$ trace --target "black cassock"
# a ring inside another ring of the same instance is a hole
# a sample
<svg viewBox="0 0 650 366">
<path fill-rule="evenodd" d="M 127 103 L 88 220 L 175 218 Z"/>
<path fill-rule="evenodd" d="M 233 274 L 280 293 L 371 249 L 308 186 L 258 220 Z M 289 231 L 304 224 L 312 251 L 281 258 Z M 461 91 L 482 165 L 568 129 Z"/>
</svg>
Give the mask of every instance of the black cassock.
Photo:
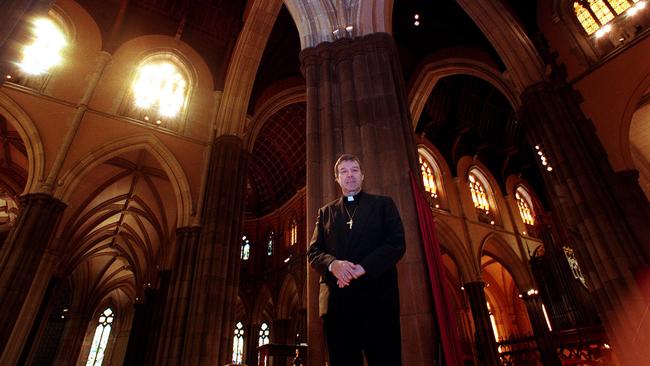
<svg viewBox="0 0 650 366">
<path fill-rule="evenodd" d="M 308 252 L 309 262 L 321 276 L 319 299 L 319 313 L 323 318 L 331 366 L 354 366 L 363 364 L 362 349 L 370 366 L 382 365 L 391 366 L 401 365 L 401 342 L 399 318 L 399 296 L 396 264 L 406 251 L 403 225 L 392 198 L 360 192 L 350 203 L 345 196 L 319 209 L 317 221 Z M 352 281 L 350 287 L 338 288 L 336 277 L 327 268 L 334 259 L 349 261 L 360 265 L 367 271 L 361 278 Z"/>
</svg>

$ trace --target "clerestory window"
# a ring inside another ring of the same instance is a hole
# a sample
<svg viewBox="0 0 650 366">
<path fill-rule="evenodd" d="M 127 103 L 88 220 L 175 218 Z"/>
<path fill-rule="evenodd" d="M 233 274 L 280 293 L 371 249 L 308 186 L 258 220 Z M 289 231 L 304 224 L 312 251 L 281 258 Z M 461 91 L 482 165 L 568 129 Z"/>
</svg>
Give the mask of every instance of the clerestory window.
<svg viewBox="0 0 650 366">
<path fill-rule="evenodd" d="M 112 309 L 108 307 L 100 314 L 92 342 L 88 358 L 85 366 L 98 366 L 102 365 L 103 360 L 106 354 L 105 354 L 114 319 L 114 314 Z"/>
</svg>

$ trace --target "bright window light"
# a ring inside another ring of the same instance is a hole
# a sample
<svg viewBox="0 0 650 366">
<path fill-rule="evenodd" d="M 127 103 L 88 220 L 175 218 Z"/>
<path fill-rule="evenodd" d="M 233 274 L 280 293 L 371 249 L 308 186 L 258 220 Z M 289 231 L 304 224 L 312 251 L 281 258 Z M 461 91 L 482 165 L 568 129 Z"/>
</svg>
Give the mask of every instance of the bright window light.
<svg viewBox="0 0 650 366">
<path fill-rule="evenodd" d="M 22 54 L 22 58 L 18 65 L 24 72 L 34 75 L 46 73 L 52 67 L 60 64 L 63 60 L 61 53 L 63 49 L 67 44 L 66 37 L 60 28 L 51 19 L 45 18 L 39 18 L 33 21 L 33 34 L 34 38 L 32 43 L 24 47 Z"/>
<path fill-rule="evenodd" d="M 173 117 L 178 114 L 184 104 L 187 85 L 186 81 L 176 66 L 169 62 L 156 63 L 143 65 L 138 71 L 134 84 L 133 83 L 134 102 L 136 106 L 142 109 L 154 109 L 161 115 L 167 117 Z"/>
</svg>

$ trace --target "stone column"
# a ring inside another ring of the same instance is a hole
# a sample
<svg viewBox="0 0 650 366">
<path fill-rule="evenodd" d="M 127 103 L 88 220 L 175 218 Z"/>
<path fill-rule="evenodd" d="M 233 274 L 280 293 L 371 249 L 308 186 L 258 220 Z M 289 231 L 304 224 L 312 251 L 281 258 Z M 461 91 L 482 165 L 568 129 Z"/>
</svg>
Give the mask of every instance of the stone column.
<svg viewBox="0 0 650 366">
<path fill-rule="evenodd" d="M 165 305 L 157 347 L 158 351 L 155 356 L 155 365 L 176 365 L 180 363 L 184 336 L 186 331 L 187 321 L 187 315 L 189 310 L 190 296 L 194 275 L 197 251 L 200 233 L 200 227 L 184 227 L 176 230 L 176 262 L 171 272 L 171 277 Z"/>
<path fill-rule="evenodd" d="M 160 278 L 158 288 L 148 288 L 144 291 L 143 302 L 134 305 L 134 313 L 131 327 L 123 363 L 131 365 L 157 365 L 155 359 L 157 356 L 157 346 L 163 319 L 163 313 L 169 285 L 169 272 L 165 271 L 159 274 Z"/>
<path fill-rule="evenodd" d="M 15 362 L 23 346 L 49 282 L 49 278 L 36 280 L 39 266 L 45 255 L 45 251 L 66 205 L 49 195 L 38 193 L 25 195 L 20 198 L 20 212 L 9 235 L 0 250 L 0 310 L 0 348 L 1 360 L 11 363 Z M 20 317 L 21 323 L 16 322 Z M 30 301 L 26 302 L 30 294 Z"/>
<path fill-rule="evenodd" d="M 240 138 L 232 135 L 218 136 L 213 143 L 208 171 L 202 216 L 202 229 L 198 245 L 190 296 L 190 303 L 181 361 L 182 365 L 223 365 L 227 363 L 229 346 L 233 327 L 232 318 L 237 296 L 240 264 L 239 247 L 242 232 L 246 170 L 248 158 Z"/>
<path fill-rule="evenodd" d="M 496 366 L 500 365 L 496 342 L 487 306 L 487 301 L 484 290 L 485 284 L 482 280 L 464 284 L 464 291 L 467 296 L 470 306 L 476 334 L 476 345 L 479 360 L 483 366 Z"/>
<path fill-rule="evenodd" d="M 405 256 L 398 265 L 401 300 L 401 315 L 403 362 L 408 365 L 429 365 L 434 363 L 434 354 L 432 301 L 428 292 L 425 262 L 423 256 L 416 211 L 410 186 L 409 171 L 419 172 L 402 74 L 394 39 L 386 33 L 377 33 L 353 39 L 342 39 L 303 50 L 300 55 L 302 72 L 306 79 L 307 105 L 307 195 L 308 239 L 313 231 L 316 209 L 340 196 L 340 189 L 333 178 L 333 166 L 336 158 L 343 153 L 353 153 L 361 158 L 365 177 L 364 191 L 391 196 L 397 204 L 405 227 L 407 247 Z M 318 275 L 310 269 L 307 276 L 309 365 L 323 365 L 326 358 L 321 320 L 318 315 Z"/>
<path fill-rule="evenodd" d="M 645 230 L 633 230 L 634 226 L 647 211 L 648 201 L 636 202 L 644 209 L 633 212 L 623 209 L 617 200 L 612 186 L 617 180 L 592 125 L 583 115 L 575 98 L 566 87 L 545 83 L 539 83 L 528 88 L 522 95 L 523 106 L 520 112 L 520 116 L 526 127 L 531 144 L 541 146 L 553 170 L 542 172 L 553 207 L 572 235 L 574 244 L 588 279 L 589 287 L 608 335 L 613 344 L 613 350 L 620 364 L 629 365 L 644 364 L 650 357 L 650 316 L 647 312 L 648 300 L 635 275 L 648 271 L 648 259 L 650 255 L 650 238 Z"/>
<path fill-rule="evenodd" d="M 562 366 L 562 364 L 555 349 L 543 312 L 541 298 L 536 294 L 530 295 L 524 294 L 523 299 L 526 305 L 527 312 L 531 323 L 542 362 L 544 366 Z"/>
</svg>

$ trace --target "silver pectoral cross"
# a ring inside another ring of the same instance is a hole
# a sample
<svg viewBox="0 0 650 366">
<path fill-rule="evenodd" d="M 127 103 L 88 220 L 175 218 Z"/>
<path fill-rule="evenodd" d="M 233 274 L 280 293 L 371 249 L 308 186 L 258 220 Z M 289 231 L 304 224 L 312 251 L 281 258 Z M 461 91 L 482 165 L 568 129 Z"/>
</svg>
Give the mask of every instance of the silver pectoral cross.
<svg viewBox="0 0 650 366">
<path fill-rule="evenodd" d="M 350 220 L 347 222 L 346 223 L 349 227 L 350 231 L 352 229 L 353 221 L 353 220 L 351 217 Z"/>
</svg>

